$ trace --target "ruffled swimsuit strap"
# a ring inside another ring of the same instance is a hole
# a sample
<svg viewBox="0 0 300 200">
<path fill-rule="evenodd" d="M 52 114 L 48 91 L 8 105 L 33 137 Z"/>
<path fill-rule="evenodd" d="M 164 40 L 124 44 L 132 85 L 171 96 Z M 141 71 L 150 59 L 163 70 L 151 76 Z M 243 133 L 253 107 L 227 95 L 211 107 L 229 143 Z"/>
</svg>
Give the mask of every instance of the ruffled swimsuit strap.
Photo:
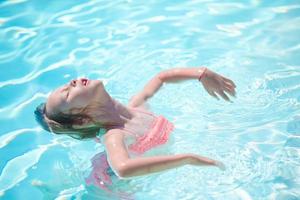
<svg viewBox="0 0 300 200">
<path fill-rule="evenodd" d="M 174 125 L 163 116 L 158 116 L 158 117 L 149 112 L 134 108 L 136 111 L 150 115 L 154 117 L 154 120 L 150 128 L 141 136 L 139 136 L 135 134 L 131 131 L 126 129 L 122 129 L 136 136 L 136 140 L 133 144 L 129 145 L 129 150 L 138 154 L 141 154 L 159 145 L 165 144 L 168 140 L 170 134 L 173 130 L 174 129 Z"/>
</svg>

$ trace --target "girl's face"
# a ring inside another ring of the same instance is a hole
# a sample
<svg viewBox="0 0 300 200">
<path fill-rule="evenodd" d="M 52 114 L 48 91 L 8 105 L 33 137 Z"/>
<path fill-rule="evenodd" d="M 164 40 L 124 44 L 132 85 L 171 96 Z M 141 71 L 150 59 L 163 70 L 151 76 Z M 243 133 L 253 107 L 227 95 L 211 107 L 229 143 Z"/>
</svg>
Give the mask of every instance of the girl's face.
<svg viewBox="0 0 300 200">
<path fill-rule="evenodd" d="M 97 100 L 100 101 L 102 95 L 107 94 L 105 90 L 101 81 L 97 80 L 89 80 L 85 78 L 81 78 L 79 79 L 73 80 L 69 83 L 53 91 L 49 96 L 47 100 L 46 107 L 47 113 L 51 115 L 51 114 L 55 114 L 60 112 L 65 113 L 70 113 L 71 109 L 83 109 L 89 105 L 94 104 Z"/>
</svg>

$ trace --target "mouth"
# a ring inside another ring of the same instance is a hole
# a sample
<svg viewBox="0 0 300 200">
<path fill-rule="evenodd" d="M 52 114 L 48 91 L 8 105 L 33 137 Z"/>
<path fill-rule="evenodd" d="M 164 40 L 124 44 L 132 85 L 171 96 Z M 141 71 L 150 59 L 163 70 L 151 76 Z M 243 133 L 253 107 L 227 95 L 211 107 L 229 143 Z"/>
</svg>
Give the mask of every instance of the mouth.
<svg viewBox="0 0 300 200">
<path fill-rule="evenodd" d="M 88 79 L 84 78 L 82 78 L 81 81 L 84 86 L 88 86 L 87 85 L 89 81 Z"/>
</svg>

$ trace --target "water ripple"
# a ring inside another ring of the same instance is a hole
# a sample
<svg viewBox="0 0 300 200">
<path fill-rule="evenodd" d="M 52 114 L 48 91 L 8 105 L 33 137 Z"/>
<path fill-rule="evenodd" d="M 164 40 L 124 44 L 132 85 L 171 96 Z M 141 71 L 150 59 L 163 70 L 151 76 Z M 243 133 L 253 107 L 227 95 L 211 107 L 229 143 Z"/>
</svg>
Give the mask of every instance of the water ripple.
<svg viewBox="0 0 300 200">
<path fill-rule="evenodd" d="M 208 3 L 207 7 L 208 7 L 209 14 L 216 15 L 223 15 L 231 13 L 235 11 L 240 11 L 246 8 L 248 8 L 248 6 L 242 3 Z"/>
<path fill-rule="evenodd" d="M 76 194 L 76 198 L 77 198 L 81 199 L 79 198 L 81 197 L 83 192 L 85 191 L 85 187 L 82 185 L 79 186 L 74 188 L 71 188 L 65 189 L 59 192 L 59 196 L 54 199 L 57 200 L 63 200 L 74 197 Z"/>
<path fill-rule="evenodd" d="M 37 127 L 32 114 L 32 110 L 40 99 L 44 99 L 49 95 L 49 91 L 66 79 L 81 76 L 105 80 L 105 86 L 113 96 L 126 103 L 131 95 L 140 90 L 149 79 L 160 71 L 176 67 L 196 66 L 205 65 L 220 73 L 233 79 L 237 84 L 238 98 L 231 104 L 226 102 L 213 100 L 203 89 L 199 82 L 193 81 L 177 84 L 165 84 L 149 102 L 155 112 L 164 114 L 177 125 L 167 153 L 193 152 L 223 161 L 228 169 L 224 172 L 213 168 L 200 168 L 187 166 L 151 176 L 142 177 L 126 182 L 126 189 L 138 198 L 193 199 L 286 199 L 297 196 L 300 185 L 298 169 L 299 163 L 299 108 L 300 104 L 299 37 L 299 4 L 291 1 L 265 1 L 253 0 L 246 2 L 203 0 L 180 2 L 165 1 L 159 3 L 152 1 L 104 1 L 100 0 L 76 2 L 52 2 L 44 6 L 40 1 L 1 1 L 0 26 L 0 63 L 2 71 L 0 82 L 0 93 L 1 97 L 0 120 L 3 129 L 0 138 L 0 154 L 16 144 L 24 133 L 43 131 Z M 0 196 L 5 198 L 5 191 L 19 192 L 17 185 L 43 174 L 31 174 L 30 168 L 41 162 L 41 171 L 49 170 L 41 156 L 50 148 L 56 145 L 55 149 L 62 147 L 72 165 L 66 166 L 58 162 L 53 169 L 60 172 L 53 184 L 56 190 L 52 199 L 77 198 L 106 198 L 100 191 L 82 186 L 83 174 L 87 172 L 88 156 L 96 151 L 103 150 L 103 146 L 87 142 L 80 142 L 63 137 L 55 136 L 53 141 L 42 141 L 50 144 L 40 146 L 40 139 L 33 133 L 34 144 L 25 142 L 20 149 L 15 149 L 17 156 L 7 162 L 0 176 Z M 19 152 L 25 149 L 32 149 L 23 154 Z"/>
<path fill-rule="evenodd" d="M 242 34 L 242 30 L 254 25 L 256 25 L 262 22 L 262 21 L 258 19 L 254 19 L 248 22 L 243 22 L 235 23 L 232 25 L 227 25 L 217 24 L 216 26 L 218 30 L 224 31 L 229 33 L 229 36 L 236 37 L 234 36 L 238 36 Z"/>
<path fill-rule="evenodd" d="M 4 147 L 12 141 L 18 136 L 22 134 L 24 134 L 28 132 L 40 132 L 42 131 L 41 127 L 34 127 L 36 128 L 32 128 L 22 129 L 17 130 L 7 133 L 1 134 L 0 139 L 0 149 Z"/>
<path fill-rule="evenodd" d="M 39 70 L 30 72 L 30 73 L 23 77 L 18 79 L 12 79 L 7 81 L 1 82 L 0 83 L 0 88 L 3 87 L 5 87 L 11 85 L 23 84 L 33 80 L 42 74 L 67 65 L 69 65 L 73 63 L 75 59 L 74 55 L 70 54 L 68 59 L 62 60 L 49 66 Z"/>
<path fill-rule="evenodd" d="M 1 1 L 0 8 L 4 8 L 3 7 L 17 4 L 22 3 L 28 1 L 26 0 L 12 0 L 8 1 L 2 2 Z"/>
<path fill-rule="evenodd" d="M 300 7 L 300 5 L 295 4 L 295 5 L 280 6 L 271 8 L 272 11 L 276 13 L 287 13 L 292 10 L 297 9 L 299 9 Z"/>
<path fill-rule="evenodd" d="M 16 102 L 16 103 L 9 106 L 3 107 L 5 108 L 0 108 L 0 115 L 3 117 L 0 117 L 1 118 L 15 118 L 18 113 L 20 113 L 26 106 L 30 104 L 37 99 L 42 98 L 40 97 L 44 98 L 48 97 L 50 93 L 47 94 L 37 93 L 36 94 L 29 98 L 30 99 L 25 100 L 22 102 Z M 10 113 L 5 115 L 4 113 Z"/>
<path fill-rule="evenodd" d="M 13 187 L 27 177 L 27 171 L 38 162 L 43 153 L 55 144 L 49 144 L 47 145 L 42 145 L 38 148 L 30 151 L 20 156 L 14 158 L 7 163 L 3 169 L 1 174 L 0 177 L 0 193 L 4 193 L 7 190 Z"/>
</svg>

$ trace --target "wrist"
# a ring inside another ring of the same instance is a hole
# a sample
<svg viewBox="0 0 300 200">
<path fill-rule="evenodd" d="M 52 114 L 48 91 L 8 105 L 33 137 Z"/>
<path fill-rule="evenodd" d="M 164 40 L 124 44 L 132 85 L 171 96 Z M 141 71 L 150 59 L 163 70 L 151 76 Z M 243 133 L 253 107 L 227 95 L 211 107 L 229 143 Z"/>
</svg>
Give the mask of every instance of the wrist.
<svg viewBox="0 0 300 200">
<path fill-rule="evenodd" d="M 194 154 L 189 154 L 189 162 L 188 164 L 192 165 L 201 166 L 205 165 L 209 166 L 213 166 L 217 164 L 217 161 L 206 157 L 201 156 Z"/>
<path fill-rule="evenodd" d="M 206 75 L 207 68 L 205 67 L 202 68 L 198 70 L 200 71 L 201 69 L 202 71 L 199 77 L 198 78 L 198 79 L 201 83 L 202 80 Z"/>
</svg>

